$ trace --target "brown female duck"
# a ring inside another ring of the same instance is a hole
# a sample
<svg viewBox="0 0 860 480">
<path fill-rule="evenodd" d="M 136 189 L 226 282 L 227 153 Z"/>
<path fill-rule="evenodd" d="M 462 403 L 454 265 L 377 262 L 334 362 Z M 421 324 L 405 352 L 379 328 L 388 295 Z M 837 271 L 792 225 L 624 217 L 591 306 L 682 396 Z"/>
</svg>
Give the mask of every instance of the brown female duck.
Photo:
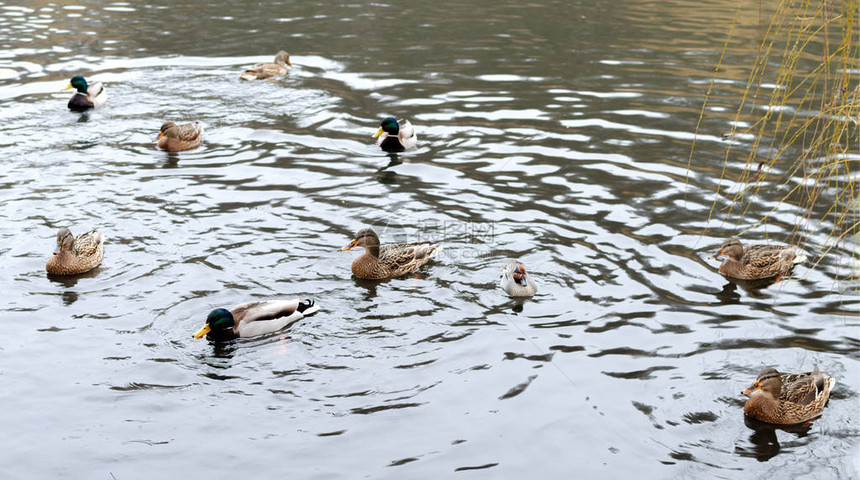
<svg viewBox="0 0 860 480">
<path fill-rule="evenodd" d="M 744 405 L 744 411 L 746 415 L 768 423 L 781 424 L 793 424 L 805 421 L 821 414 L 828 400 L 832 388 L 835 384 L 835 380 L 822 374 L 816 365 L 814 371 L 783 375 L 773 368 L 765 368 L 758 375 L 755 382 L 742 393 L 748 395 L 760 389 L 760 393 L 749 398 Z"/>
<path fill-rule="evenodd" d="M 57 232 L 57 249 L 46 265 L 47 272 L 56 275 L 74 275 L 84 273 L 96 267 L 102 262 L 104 253 L 104 236 L 94 228 L 90 231 L 74 237 L 68 228 L 64 227 Z"/>
<path fill-rule="evenodd" d="M 352 262 L 352 272 L 356 277 L 368 279 L 384 279 L 396 277 L 413 272 L 434 257 L 441 248 L 440 244 L 434 244 L 430 242 L 418 242 L 381 245 L 377 234 L 370 228 L 366 228 L 357 232 L 350 244 L 342 248 L 343 251 L 349 250 L 355 247 L 364 247 L 366 251 Z"/>
<path fill-rule="evenodd" d="M 275 58 L 274 63 L 259 63 L 245 70 L 239 79 L 246 80 L 264 79 L 277 76 L 284 76 L 287 72 L 287 66 L 293 67 L 289 60 L 289 54 L 284 51 L 279 51 Z"/>
<path fill-rule="evenodd" d="M 168 121 L 161 126 L 159 136 L 155 139 L 158 148 L 169 151 L 179 151 L 197 148 L 200 143 L 204 127 L 200 122 L 189 123 L 178 125 L 174 122 Z"/>
<path fill-rule="evenodd" d="M 763 244 L 751 245 L 745 248 L 737 238 L 732 238 L 723 242 L 718 253 L 709 258 L 714 259 L 724 255 L 727 257 L 720 266 L 719 271 L 726 276 L 739 279 L 752 280 L 777 277 L 777 279 L 791 270 L 794 265 L 805 261 L 806 256 L 797 252 L 796 247 L 792 246 Z"/>
</svg>

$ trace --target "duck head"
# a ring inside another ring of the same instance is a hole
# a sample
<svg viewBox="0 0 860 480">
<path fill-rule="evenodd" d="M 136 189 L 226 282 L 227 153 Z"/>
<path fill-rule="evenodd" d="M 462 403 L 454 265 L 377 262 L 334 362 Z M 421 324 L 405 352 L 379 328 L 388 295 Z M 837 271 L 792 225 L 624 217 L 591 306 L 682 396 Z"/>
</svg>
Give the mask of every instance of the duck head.
<svg viewBox="0 0 860 480">
<path fill-rule="evenodd" d="M 394 117 L 388 117 L 383 119 L 377 132 L 373 136 L 373 138 L 377 138 L 385 132 L 392 136 L 397 136 L 399 133 L 399 125 L 397 121 Z"/>
<path fill-rule="evenodd" d="M 75 88 L 79 93 L 86 94 L 87 92 L 88 85 L 84 77 L 80 75 L 76 75 L 71 78 L 70 83 L 62 90 L 67 90 L 71 88 Z"/>
<path fill-rule="evenodd" d="M 764 368 L 758 375 L 754 383 L 741 393 L 748 395 L 760 389 L 761 389 L 764 394 L 769 396 L 774 399 L 778 399 L 781 391 L 782 383 L 781 377 L 777 370 L 773 368 Z"/>
<path fill-rule="evenodd" d="M 736 238 L 730 238 L 722 243 L 718 252 L 710 257 L 712 259 L 716 259 L 721 256 L 725 255 L 734 260 L 740 260 L 743 255 L 743 248 L 741 242 Z"/>
<path fill-rule="evenodd" d="M 275 63 L 278 64 L 284 64 L 288 66 L 293 67 L 292 66 L 289 59 L 289 54 L 285 51 L 279 51 L 276 56 L 275 59 Z"/>
<path fill-rule="evenodd" d="M 503 267 L 503 276 L 508 276 L 516 283 L 524 287 L 528 285 L 528 275 L 525 266 L 519 262 L 510 262 Z"/>
<path fill-rule="evenodd" d="M 158 136 L 154 141 L 156 142 L 158 141 L 165 136 L 167 131 L 171 129 L 176 127 L 175 123 L 171 121 L 170 121 L 163 123 L 160 129 L 160 132 Z"/>
<path fill-rule="evenodd" d="M 525 267 L 522 263 L 517 262 L 514 270 L 512 274 L 513 279 L 518 283 L 523 286 L 527 286 L 527 275 Z"/>
<path fill-rule="evenodd" d="M 75 239 L 73 235 L 67 227 L 62 227 L 57 234 L 57 246 L 55 252 L 56 254 L 63 250 L 70 251 L 72 250 L 74 245 Z"/>
<path fill-rule="evenodd" d="M 342 251 L 350 250 L 356 247 L 363 247 L 369 249 L 375 247 L 379 247 L 380 243 L 378 236 L 372 228 L 366 228 L 358 231 L 355 235 L 352 241 L 346 246 L 342 248 Z"/>
<path fill-rule="evenodd" d="M 208 315 L 205 325 L 192 335 L 196 339 L 203 337 L 211 332 L 216 333 L 221 332 L 227 329 L 232 329 L 235 325 L 234 317 L 229 310 L 223 308 L 219 308 L 211 311 Z"/>
</svg>

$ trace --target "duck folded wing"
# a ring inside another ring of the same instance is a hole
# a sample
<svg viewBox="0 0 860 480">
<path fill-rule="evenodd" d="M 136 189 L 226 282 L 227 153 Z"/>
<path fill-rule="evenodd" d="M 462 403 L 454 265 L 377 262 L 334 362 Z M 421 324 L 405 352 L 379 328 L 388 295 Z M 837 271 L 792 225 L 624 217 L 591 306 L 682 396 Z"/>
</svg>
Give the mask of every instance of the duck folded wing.
<svg viewBox="0 0 860 480">
<path fill-rule="evenodd" d="M 800 405 L 808 405 L 814 402 L 821 392 L 825 391 L 830 385 L 831 379 L 823 375 L 816 365 L 815 371 L 784 375 L 782 379 L 783 388 L 780 394 L 780 400 L 791 402 Z"/>
<path fill-rule="evenodd" d="M 88 94 L 92 96 L 92 97 L 96 97 L 104 93 L 104 87 L 102 83 L 98 82 L 93 84 L 89 85 L 88 90 Z"/>
<path fill-rule="evenodd" d="M 299 304 L 299 298 L 289 300 L 275 300 L 248 302 L 237 305 L 230 309 L 236 323 L 245 322 L 252 322 L 276 319 L 280 317 L 291 315 L 297 308 Z"/>
<path fill-rule="evenodd" d="M 98 82 L 89 86 L 87 97 L 93 104 L 93 106 L 97 107 L 102 105 L 106 102 L 107 98 L 107 94 L 105 89 L 102 83 Z"/>
<path fill-rule="evenodd" d="M 422 243 L 412 246 L 413 254 L 416 259 L 432 258 L 436 254 L 440 246 L 429 243 Z"/>
<path fill-rule="evenodd" d="M 439 248 L 439 245 L 428 243 L 430 242 L 416 242 L 412 243 L 384 245 L 381 249 L 380 254 L 380 261 L 385 262 L 401 267 L 415 262 L 426 261 L 433 257 Z"/>
<path fill-rule="evenodd" d="M 202 128 L 198 128 L 196 125 L 188 123 L 190 124 L 184 124 L 177 127 L 177 136 L 179 140 L 186 141 L 193 141 L 198 139 L 202 131 Z"/>
<path fill-rule="evenodd" d="M 239 324 L 239 333 L 241 337 L 250 337 L 272 333 L 277 331 L 303 318 L 305 316 L 301 313 L 295 310 L 292 314 L 268 320 L 263 320 L 247 321 Z"/>
<path fill-rule="evenodd" d="M 414 131 L 412 124 L 407 120 L 401 119 L 399 123 L 400 127 L 400 132 L 398 135 L 399 140 L 404 149 L 408 150 L 417 146 L 417 137 Z"/>
<path fill-rule="evenodd" d="M 240 77 L 240 79 L 246 80 L 263 79 L 279 76 L 283 76 L 287 73 L 287 69 L 285 65 L 279 64 L 257 64 L 246 69 Z"/>
<path fill-rule="evenodd" d="M 243 337 L 249 337 L 271 333 L 279 330 L 301 319 L 305 316 L 298 311 L 299 299 L 279 300 L 250 302 L 237 305 L 230 310 L 238 327 L 239 335 Z"/>
<path fill-rule="evenodd" d="M 283 69 L 277 65 L 271 64 L 258 64 L 251 67 L 245 71 L 246 74 L 250 74 L 272 76 L 276 76 L 281 73 L 285 69 Z"/>
<path fill-rule="evenodd" d="M 414 129 L 410 121 L 401 118 L 398 122 L 400 129 L 400 134 L 401 138 L 407 139 L 415 136 Z"/>
<path fill-rule="evenodd" d="M 104 236 L 94 229 L 79 236 L 75 239 L 74 248 L 74 254 L 81 256 L 96 256 L 104 241 Z"/>
</svg>

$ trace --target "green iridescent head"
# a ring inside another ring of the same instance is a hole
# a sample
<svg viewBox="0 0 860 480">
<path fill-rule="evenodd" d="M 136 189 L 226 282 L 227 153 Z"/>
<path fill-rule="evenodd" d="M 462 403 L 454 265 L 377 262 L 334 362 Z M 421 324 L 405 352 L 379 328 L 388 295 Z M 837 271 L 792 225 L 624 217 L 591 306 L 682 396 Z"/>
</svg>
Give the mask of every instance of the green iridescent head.
<svg viewBox="0 0 860 480">
<path fill-rule="evenodd" d="M 394 117 L 388 117 L 384 119 L 380 124 L 380 128 L 385 132 L 393 136 L 397 136 L 399 132 L 399 125 L 397 121 Z"/>
<path fill-rule="evenodd" d="M 84 77 L 80 75 L 77 75 L 72 77 L 69 84 L 65 89 L 74 88 L 81 93 L 86 94 L 87 92 L 88 85 Z"/>
<path fill-rule="evenodd" d="M 211 311 L 208 316 L 204 326 L 194 334 L 194 338 L 199 338 L 211 332 L 216 335 L 221 332 L 233 328 L 235 324 L 234 318 L 230 311 L 223 308 L 219 308 Z"/>
</svg>

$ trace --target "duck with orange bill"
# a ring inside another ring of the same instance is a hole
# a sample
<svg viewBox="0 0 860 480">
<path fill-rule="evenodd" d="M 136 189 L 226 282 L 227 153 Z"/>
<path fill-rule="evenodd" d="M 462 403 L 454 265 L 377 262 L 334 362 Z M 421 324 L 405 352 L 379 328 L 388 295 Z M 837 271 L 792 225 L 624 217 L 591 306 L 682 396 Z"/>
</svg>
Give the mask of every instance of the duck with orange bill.
<svg viewBox="0 0 860 480">
<path fill-rule="evenodd" d="M 827 376 L 816 366 L 813 371 L 781 375 L 775 368 L 765 368 L 761 370 L 753 384 L 741 393 L 748 395 L 758 391 L 745 402 L 744 413 L 749 416 L 765 422 L 776 424 L 794 424 L 803 422 L 822 414 L 836 380 Z"/>
<path fill-rule="evenodd" d="M 718 252 L 709 258 L 716 259 L 722 256 L 727 256 L 719 268 L 720 273 L 728 277 L 745 280 L 754 280 L 772 278 L 778 280 L 796 265 L 806 260 L 806 256 L 798 251 L 794 246 L 771 244 L 757 244 L 744 247 L 737 238 L 730 238 L 722 243 Z"/>
<path fill-rule="evenodd" d="M 56 238 L 57 248 L 54 254 L 48 261 L 46 265 L 46 270 L 49 274 L 58 275 L 76 275 L 92 270 L 102 262 L 104 255 L 104 235 L 100 233 L 94 228 L 75 237 L 67 227 L 59 228 Z"/>
<path fill-rule="evenodd" d="M 380 245 L 379 237 L 372 228 L 365 228 L 358 231 L 349 245 L 342 248 L 343 251 L 350 250 L 356 247 L 365 247 L 365 252 L 353 261 L 351 269 L 356 277 L 367 279 L 384 279 L 396 277 L 411 273 L 431 260 L 441 249 L 441 245 L 426 241 Z"/>
<path fill-rule="evenodd" d="M 204 127 L 200 122 L 181 124 L 177 124 L 171 121 L 167 121 L 161 126 L 159 134 L 155 140 L 158 148 L 169 151 L 182 151 L 197 148 L 200 144 Z"/>
<path fill-rule="evenodd" d="M 289 54 L 284 51 L 280 51 L 276 55 L 273 63 L 259 63 L 247 68 L 239 78 L 244 80 L 267 79 L 273 77 L 286 75 L 288 71 L 287 66 L 292 67 L 289 58 Z"/>
</svg>

